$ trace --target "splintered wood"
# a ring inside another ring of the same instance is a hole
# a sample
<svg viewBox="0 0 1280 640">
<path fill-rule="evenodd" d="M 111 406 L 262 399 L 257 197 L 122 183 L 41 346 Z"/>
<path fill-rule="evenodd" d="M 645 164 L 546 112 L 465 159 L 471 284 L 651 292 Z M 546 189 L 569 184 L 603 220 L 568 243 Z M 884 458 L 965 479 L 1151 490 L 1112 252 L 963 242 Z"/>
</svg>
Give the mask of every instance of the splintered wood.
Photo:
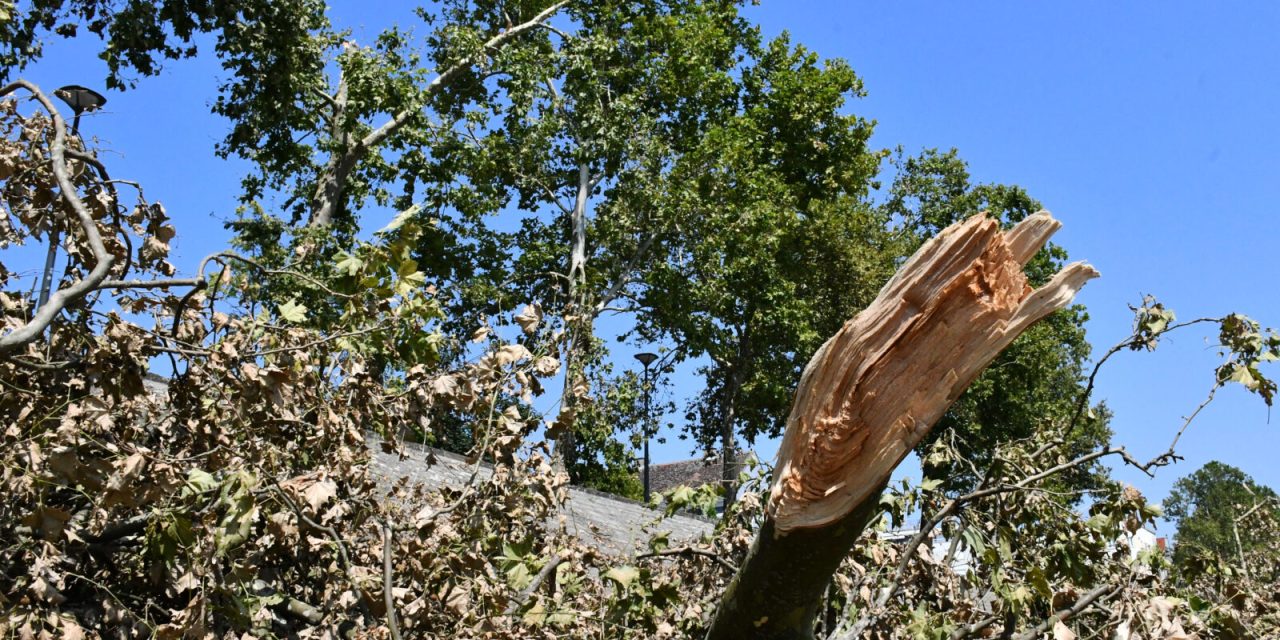
<svg viewBox="0 0 1280 640">
<path fill-rule="evenodd" d="M 874 302 L 851 320 L 814 355 L 802 375 L 779 454 L 778 469 L 768 505 L 778 532 L 824 526 L 842 518 L 873 493 L 990 361 L 1033 323 L 1068 305 L 1085 282 L 1099 275 L 1093 267 L 1083 262 L 1071 263 L 1042 288 L 1032 291 L 1021 269 L 1061 225 L 1046 212 L 1040 212 L 1007 231 L 983 214 L 952 225 L 922 246 L 884 287 Z"/>
</svg>

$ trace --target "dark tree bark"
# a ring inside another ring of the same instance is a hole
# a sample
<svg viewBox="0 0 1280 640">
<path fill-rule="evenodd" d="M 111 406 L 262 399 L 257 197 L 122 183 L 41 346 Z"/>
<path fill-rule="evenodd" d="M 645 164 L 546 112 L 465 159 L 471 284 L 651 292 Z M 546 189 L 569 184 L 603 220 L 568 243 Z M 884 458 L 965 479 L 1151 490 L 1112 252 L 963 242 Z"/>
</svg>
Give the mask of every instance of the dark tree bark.
<svg viewBox="0 0 1280 640">
<path fill-rule="evenodd" d="M 739 572 L 727 588 L 713 624 L 706 637 L 710 640 L 755 638 L 761 640 L 800 640 L 812 638 L 814 623 L 824 593 L 831 581 L 832 576 L 858 537 L 879 512 L 878 498 L 866 501 L 842 520 L 826 527 L 779 533 L 771 516 L 766 518 Z M 879 495 L 884 486 L 874 492 Z"/>
</svg>

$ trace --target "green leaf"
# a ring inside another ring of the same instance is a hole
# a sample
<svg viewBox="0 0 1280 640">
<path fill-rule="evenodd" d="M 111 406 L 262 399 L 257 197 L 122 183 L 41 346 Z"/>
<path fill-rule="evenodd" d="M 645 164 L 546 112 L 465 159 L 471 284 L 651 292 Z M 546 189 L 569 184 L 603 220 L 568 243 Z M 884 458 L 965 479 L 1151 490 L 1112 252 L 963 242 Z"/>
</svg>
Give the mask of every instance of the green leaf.
<svg viewBox="0 0 1280 640">
<path fill-rule="evenodd" d="M 962 532 L 961 538 L 965 545 L 971 549 L 975 556 L 983 556 L 987 550 L 986 542 L 979 531 L 972 527 L 965 527 Z"/>
<path fill-rule="evenodd" d="M 410 258 L 400 261 L 396 271 L 397 275 L 403 278 L 411 276 L 413 274 L 418 273 L 418 265 L 417 261 Z"/>
<path fill-rule="evenodd" d="M 230 482 L 223 485 L 223 490 L 218 503 L 226 509 L 215 530 L 216 554 L 220 556 L 243 543 L 247 538 L 258 515 L 258 510 L 252 489 L 256 486 L 256 479 L 248 474 L 240 473 Z"/>
<path fill-rule="evenodd" d="M 402 226 L 420 211 L 420 206 L 416 204 L 398 214 L 384 227 L 376 233 L 383 234 L 394 231 Z"/>
<path fill-rule="evenodd" d="M 640 571 L 636 567 L 624 565 L 619 567 L 612 568 L 605 573 L 603 577 L 607 579 L 615 582 L 624 589 L 629 588 L 630 584 L 640 575 Z"/>
<path fill-rule="evenodd" d="M 570 611 L 557 611 L 550 614 L 546 619 L 547 623 L 555 627 L 561 628 L 566 627 L 574 623 L 578 618 L 577 613 Z"/>
<path fill-rule="evenodd" d="M 545 607 L 540 603 L 536 603 L 523 614 L 523 622 L 531 626 L 538 627 L 547 622 L 547 615 Z"/>
<path fill-rule="evenodd" d="M 1255 390 L 1259 388 L 1259 381 L 1252 373 L 1249 367 L 1243 366 L 1236 366 L 1230 375 L 1229 380 L 1240 383 L 1250 390 Z"/>
<path fill-rule="evenodd" d="M 1031 567 L 1027 572 L 1030 583 L 1035 589 L 1038 594 L 1047 599 L 1052 598 L 1053 594 L 1051 586 L 1044 572 L 1038 567 Z"/>
<path fill-rule="evenodd" d="M 201 493 L 212 490 L 217 487 L 219 483 L 215 477 L 209 473 L 199 468 L 193 468 L 188 472 L 187 485 L 188 489 L 193 493 Z"/>
<path fill-rule="evenodd" d="M 694 497 L 694 489 L 687 486 L 679 486 L 671 492 L 669 499 L 671 509 L 678 509 L 683 507 L 689 503 Z"/>
<path fill-rule="evenodd" d="M 651 552 L 660 552 L 670 547 L 669 540 L 669 532 L 663 531 L 655 534 L 649 541 L 649 547 Z"/>
<path fill-rule="evenodd" d="M 300 323 L 305 322 L 307 314 L 307 308 L 303 305 L 297 303 L 296 299 L 277 307 L 277 314 L 282 320 L 293 323 Z"/>
<path fill-rule="evenodd" d="M 518 563 L 507 570 L 506 575 L 508 582 L 513 589 L 522 589 L 528 586 L 532 581 L 532 576 L 527 566 L 523 563 Z"/>
<path fill-rule="evenodd" d="M 921 481 L 920 488 L 926 492 L 931 492 L 933 491 L 942 484 L 942 480 L 935 478 L 926 478 Z"/>
<path fill-rule="evenodd" d="M 338 254 L 339 259 L 336 265 L 337 269 L 349 276 L 354 276 L 361 270 L 364 265 L 364 261 L 360 258 L 344 251 Z"/>
</svg>

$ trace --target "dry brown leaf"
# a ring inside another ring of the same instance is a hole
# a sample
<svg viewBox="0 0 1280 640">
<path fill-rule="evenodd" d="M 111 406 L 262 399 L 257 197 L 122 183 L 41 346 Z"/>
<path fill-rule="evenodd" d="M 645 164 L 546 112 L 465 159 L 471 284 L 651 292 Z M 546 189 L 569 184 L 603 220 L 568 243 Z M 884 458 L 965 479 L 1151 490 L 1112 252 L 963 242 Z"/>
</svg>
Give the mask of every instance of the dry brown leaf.
<svg viewBox="0 0 1280 640">
<path fill-rule="evenodd" d="M 322 480 L 312 484 L 303 491 L 303 498 L 311 508 L 313 513 L 319 513 L 321 508 L 330 500 L 336 496 L 337 490 L 337 486 L 334 482 L 327 480 Z"/>
</svg>

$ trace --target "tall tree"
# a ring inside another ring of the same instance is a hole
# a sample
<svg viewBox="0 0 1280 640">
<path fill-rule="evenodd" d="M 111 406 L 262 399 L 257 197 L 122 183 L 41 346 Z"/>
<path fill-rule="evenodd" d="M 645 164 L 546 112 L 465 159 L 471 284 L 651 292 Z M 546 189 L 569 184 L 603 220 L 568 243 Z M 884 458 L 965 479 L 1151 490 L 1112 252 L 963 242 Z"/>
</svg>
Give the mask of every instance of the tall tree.
<svg viewBox="0 0 1280 640">
<path fill-rule="evenodd" d="M 799 372 L 820 341 L 871 296 L 893 267 L 887 222 L 861 204 L 881 157 L 867 146 L 872 123 L 843 112 L 849 99 L 862 95 L 861 82 L 844 61 L 827 61 L 792 43 L 785 34 L 761 48 L 758 60 L 743 71 L 737 111 L 732 119 L 710 131 L 674 172 L 682 178 L 674 183 L 682 236 L 665 246 L 665 260 L 648 275 L 641 316 L 641 334 L 650 339 L 667 338 L 676 344 L 683 358 L 706 357 L 710 362 L 701 369 L 708 385 L 690 407 L 688 429 L 707 449 L 718 441 L 729 502 L 736 479 L 737 439 L 778 436 L 790 399 L 790 392 Z"/>
<path fill-rule="evenodd" d="M 1280 518 L 1280 503 L 1274 490 L 1258 483 L 1239 468 L 1217 461 L 1210 461 L 1190 475 L 1178 480 L 1163 504 L 1166 517 L 1174 521 L 1177 527 L 1175 542 L 1175 562 L 1182 564 L 1197 555 L 1206 553 L 1229 562 L 1243 562 L 1245 555 L 1260 547 L 1275 547 L 1280 542 L 1268 528 L 1252 526 L 1243 519 L 1261 511 L 1273 521 Z"/>
<path fill-rule="evenodd" d="M 488 212 L 449 224 L 449 246 L 474 247 L 474 238 L 495 237 L 496 227 L 518 228 L 499 237 L 508 250 L 475 271 L 479 277 L 458 282 L 461 291 L 485 291 L 459 305 L 459 313 L 473 315 L 495 299 L 518 298 L 538 300 L 550 321 L 563 331 L 560 348 L 566 371 L 558 424 L 558 450 L 572 471 L 579 456 L 574 419 L 586 410 L 593 367 L 604 366 L 605 351 L 595 335 L 595 318 L 626 303 L 639 274 L 651 264 L 653 247 L 675 233 L 670 205 L 662 196 L 674 167 L 711 126 L 733 113 L 736 67 L 759 38 L 737 13 L 738 2 L 615 2 L 567 9 L 574 26 L 555 30 L 546 50 L 535 56 L 507 59 L 490 99 L 477 111 L 461 137 L 449 180 L 499 195 Z"/>
</svg>

